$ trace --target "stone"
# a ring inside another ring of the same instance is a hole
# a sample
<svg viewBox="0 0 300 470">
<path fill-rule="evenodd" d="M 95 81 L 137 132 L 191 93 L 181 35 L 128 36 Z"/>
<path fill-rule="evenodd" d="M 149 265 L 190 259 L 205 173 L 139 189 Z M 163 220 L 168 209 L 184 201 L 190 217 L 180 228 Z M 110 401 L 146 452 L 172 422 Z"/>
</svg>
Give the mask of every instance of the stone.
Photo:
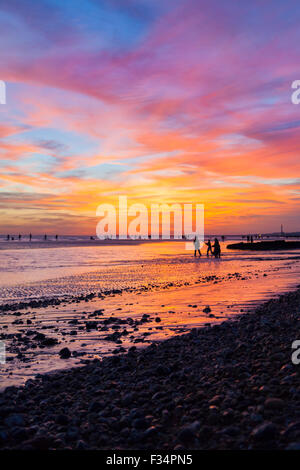
<svg viewBox="0 0 300 470">
<path fill-rule="evenodd" d="M 274 410 L 279 410 L 283 408 L 284 406 L 284 402 L 282 399 L 276 398 L 267 398 L 264 403 L 264 407 L 267 409 Z"/>
<path fill-rule="evenodd" d="M 23 416 L 18 414 L 12 414 L 5 419 L 4 422 L 9 428 L 17 427 L 21 427 L 25 425 L 25 422 Z"/>
<path fill-rule="evenodd" d="M 66 347 L 64 348 L 59 351 L 59 356 L 60 354 L 61 359 L 67 359 L 71 357 L 71 351 Z"/>
<path fill-rule="evenodd" d="M 184 443 L 193 442 L 195 438 L 200 425 L 199 421 L 195 421 L 195 422 L 189 425 L 187 425 L 181 428 L 180 432 L 179 430 L 178 438 L 180 441 Z"/>
<path fill-rule="evenodd" d="M 276 426 L 273 423 L 269 422 L 265 422 L 255 428 L 254 429 L 251 434 L 251 437 L 256 441 L 262 441 L 274 439 L 278 433 Z"/>
</svg>

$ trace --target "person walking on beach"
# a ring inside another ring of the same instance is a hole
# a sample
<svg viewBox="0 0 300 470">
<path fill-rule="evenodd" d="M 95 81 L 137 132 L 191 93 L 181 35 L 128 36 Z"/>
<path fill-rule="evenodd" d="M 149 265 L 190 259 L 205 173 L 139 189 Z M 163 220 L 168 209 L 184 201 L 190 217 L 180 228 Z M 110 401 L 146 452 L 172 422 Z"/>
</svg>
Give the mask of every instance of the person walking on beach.
<svg viewBox="0 0 300 470">
<path fill-rule="evenodd" d="M 58 235 L 55 235 L 55 240 L 58 240 Z"/>
<path fill-rule="evenodd" d="M 196 235 L 193 242 L 194 244 L 194 255 L 196 258 L 197 254 L 197 250 L 199 254 L 199 258 L 201 256 L 200 245 L 200 244 L 199 240 L 197 236 Z"/>
<path fill-rule="evenodd" d="M 221 249 L 220 244 L 217 238 L 214 239 L 214 243 L 213 247 L 214 249 L 213 253 L 216 258 L 220 258 L 221 254 Z"/>
<path fill-rule="evenodd" d="M 211 241 L 209 240 L 206 242 L 207 248 L 208 246 L 207 251 L 207 257 L 209 257 L 209 252 L 212 256 L 213 255 Z"/>
<path fill-rule="evenodd" d="M 21 240 L 21 234 L 19 234 L 18 237 L 19 240 Z"/>
<path fill-rule="evenodd" d="M 11 240 L 10 239 L 10 235 L 7 235 L 7 241 Z"/>
<path fill-rule="evenodd" d="M 32 234 L 30 232 L 29 237 L 30 243 L 32 239 Z"/>
<path fill-rule="evenodd" d="M 47 235 L 45 233 L 44 238 L 45 242 L 47 239 Z"/>
</svg>

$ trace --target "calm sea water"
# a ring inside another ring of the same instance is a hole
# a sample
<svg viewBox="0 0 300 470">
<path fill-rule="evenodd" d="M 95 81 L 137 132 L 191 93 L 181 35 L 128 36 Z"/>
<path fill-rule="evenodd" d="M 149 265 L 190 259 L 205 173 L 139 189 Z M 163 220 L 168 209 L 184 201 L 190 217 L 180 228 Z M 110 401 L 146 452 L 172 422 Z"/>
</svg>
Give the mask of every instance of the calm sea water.
<svg viewBox="0 0 300 470">
<path fill-rule="evenodd" d="M 220 260 L 206 257 L 206 247 L 202 248 L 202 258 L 195 260 L 191 251 L 185 250 L 185 242 L 170 242 L 146 243 L 135 245 L 68 246 L 68 238 L 64 247 L 55 248 L 45 248 L 0 250 L 0 304 L 7 301 L 82 293 L 115 287 L 120 288 L 142 285 L 148 282 L 165 282 L 169 280 L 187 280 L 202 275 L 216 275 L 221 276 L 237 272 L 243 274 L 259 272 L 266 272 L 277 284 L 269 283 L 265 278 L 264 283 L 274 293 L 278 287 L 284 289 L 297 283 L 299 279 L 300 250 L 265 252 L 251 252 L 227 250 L 225 246 L 234 240 L 227 240 L 222 244 L 222 256 Z M 259 280 L 252 289 L 261 291 Z M 38 245 L 41 240 L 35 240 Z"/>
</svg>

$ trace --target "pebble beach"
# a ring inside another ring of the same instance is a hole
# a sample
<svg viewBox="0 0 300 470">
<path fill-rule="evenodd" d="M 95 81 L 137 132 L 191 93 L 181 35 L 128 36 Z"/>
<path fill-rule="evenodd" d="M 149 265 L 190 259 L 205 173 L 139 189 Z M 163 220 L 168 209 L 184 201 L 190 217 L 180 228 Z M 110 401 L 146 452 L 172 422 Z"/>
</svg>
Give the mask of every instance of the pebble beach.
<svg viewBox="0 0 300 470">
<path fill-rule="evenodd" d="M 133 345 L 128 352 L 90 361 L 87 365 L 29 379 L 23 387 L 8 387 L 0 394 L 0 449 L 158 449 L 165 450 L 204 449 L 208 450 L 225 449 L 277 449 L 300 450 L 300 407 L 299 366 L 291 362 L 292 342 L 299 338 L 300 289 L 263 303 L 252 311 L 218 324 L 193 329 L 189 333 L 177 336 L 139 350 Z"/>
</svg>

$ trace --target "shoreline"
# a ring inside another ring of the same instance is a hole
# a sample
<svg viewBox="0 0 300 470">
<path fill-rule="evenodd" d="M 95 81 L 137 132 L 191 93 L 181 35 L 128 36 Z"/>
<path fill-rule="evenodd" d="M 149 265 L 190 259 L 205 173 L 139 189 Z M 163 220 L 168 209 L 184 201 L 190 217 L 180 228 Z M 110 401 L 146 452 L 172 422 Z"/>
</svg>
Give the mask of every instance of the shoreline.
<svg viewBox="0 0 300 470">
<path fill-rule="evenodd" d="M 49 240 L 43 241 L 43 240 L 28 242 L 30 241 L 2 241 L 0 244 L 0 251 L 13 250 L 32 249 L 55 248 L 62 248 L 85 247 L 105 246 L 122 245 L 129 245 L 131 244 L 136 245 L 147 242 L 149 240 L 118 240 L 120 239 L 112 240 L 105 240 L 95 239 L 93 240 Z M 150 240 L 150 242 L 156 242 L 162 240 Z"/>
<path fill-rule="evenodd" d="M 93 361 L 88 365 L 51 374 L 45 374 L 27 382 L 24 387 L 9 387 L 0 394 L 0 410 L 2 421 L 0 428 L 0 449 L 159 449 L 163 450 L 204 449 L 300 449 L 300 408 L 299 379 L 300 365 L 294 365 L 291 360 L 293 341 L 300 339 L 296 329 L 299 319 L 300 289 L 266 302 L 252 312 L 242 314 L 238 319 L 225 321 L 220 324 L 193 330 L 187 334 L 176 336 L 138 351 L 133 346 L 129 352 Z"/>
</svg>

